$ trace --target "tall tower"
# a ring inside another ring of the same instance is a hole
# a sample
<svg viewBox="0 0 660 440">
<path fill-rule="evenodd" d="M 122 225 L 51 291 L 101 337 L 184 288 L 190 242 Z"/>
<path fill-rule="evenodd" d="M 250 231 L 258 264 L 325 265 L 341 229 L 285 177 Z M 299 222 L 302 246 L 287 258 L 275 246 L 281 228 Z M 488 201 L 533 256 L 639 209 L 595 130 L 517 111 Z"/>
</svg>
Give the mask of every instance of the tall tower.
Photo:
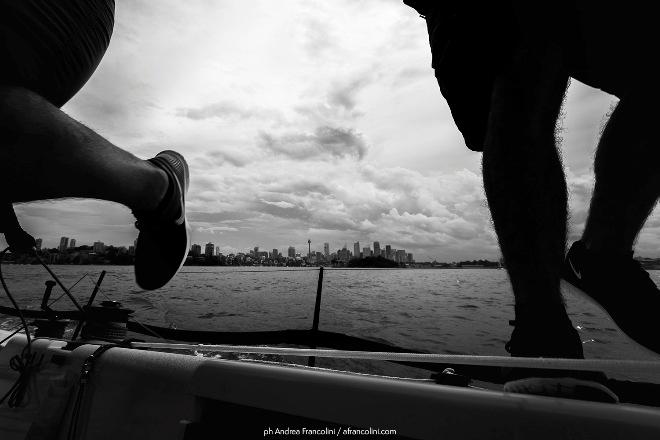
<svg viewBox="0 0 660 440">
<path fill-rule="evenodd" d="M 69 246 L 69 248 L 75 248 L 76 246 L 76 239 L 72 238 L 70 241 Z"/>
<path fill-rule="evenodd" d="M 359 241 L 354 243 L 354 258 L 360 258 L 360 246 Z"/>
<path fill-rule="evenodd" d="M 329 249 L 329 243 L 325 242 L 327 243 L 324 243 L 324 255 L 326 259 L 329 259 L 330 254 Z"/>
<path fill-rule="evenodd" d="M 308 239 L 308 257 L 312 256 L 311 255 L 311 239 Z"/>
<path fill-rule="evenodd" d="M 374 256 L 376 257 L 380 256 L 381 252 L 380 247 L 380 245 L 378 241 L 376 241 L 373 243 L 374 251 Z"/>
<path fill-rule="evenodd" d="M 67 237 L 61 237 L 59 248 L 60 253 L 61 252 L 65 251 L 68 247 L 69 238 Z"/>
</svg>

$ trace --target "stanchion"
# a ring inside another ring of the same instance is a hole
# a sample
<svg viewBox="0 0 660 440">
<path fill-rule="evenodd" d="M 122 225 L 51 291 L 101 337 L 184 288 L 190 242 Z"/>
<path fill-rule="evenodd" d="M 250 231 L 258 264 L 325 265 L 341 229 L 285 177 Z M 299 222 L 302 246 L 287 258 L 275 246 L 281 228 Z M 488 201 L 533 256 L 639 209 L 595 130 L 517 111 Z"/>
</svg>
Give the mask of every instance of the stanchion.
<svg viewBox="0 0 660 440">
<path fill-rule="evenodd" d="M 319 270 L 319 274 L 317 286 L 317 290 L 313 321 L 312 331 L 313 335 L 314 343 L 316 339 L 316 332 L 318 331 L 321 300 L 323 277 L 323 273 L 324 269 L 322 265 Z M 315 366 L 315 357 L 311 356 L 308 361 L 308 366 L 312 367 Z M 311 348 L 316 348 L 316 344 L 313 344 Z"/>
</svg>

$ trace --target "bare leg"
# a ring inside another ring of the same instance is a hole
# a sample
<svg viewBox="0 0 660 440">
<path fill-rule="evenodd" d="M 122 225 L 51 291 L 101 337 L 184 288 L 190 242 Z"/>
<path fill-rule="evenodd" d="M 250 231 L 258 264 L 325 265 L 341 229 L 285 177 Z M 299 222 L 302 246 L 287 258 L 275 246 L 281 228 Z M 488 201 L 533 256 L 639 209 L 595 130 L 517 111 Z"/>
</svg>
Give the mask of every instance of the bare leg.
<svg viewBox="0 0 660 440">
<path fill-rule="evenodd" d="M 15 202 L 70 197 L 96 198 L 121 203 L 133 210 L 148 211 L 155 209 L 164 196 L 169 180 L 164 172 L 147 161 L 142 160 L 115 146 L 88 128 L 71 118 L 37 94 L 22 88 L 0 85 L 0 176 L 2 188 L 0 199 Z"/>
<path fill-rule="evenodd" d="M 532 51 L 520 48 L 511 69 L 498 77 L 493 94 L 492 107 L 483 158 L 484 185 L 494 224 L 515 295 L 517 320 L 521 314 L 565 314 L 559 287 L 560 274 L 565 250 L 567 203 L 566 188 L 562 165 L 555 143 L 554 131 L 569 77 L 561 68 L 561 53 L 551 48 L 536 48 Z"/>
<path fill-rule="evenodd" d="M 617 255 L 625 255 L 631 252 L 636 238 L 646 219 L 654 207 L 660 194 L 660 149 L 657 144 L 657 126 L 658 117 L 657 100 L 649 96 L 649 90 L 637 96 L 632 94 L 623 98 L 613 113 L 604 131 L 597 150 L 595 161 L 595 170 L 596 182 L 588 219 L 583 236 L 586 248 L 594 251 Z"/>
</svg>

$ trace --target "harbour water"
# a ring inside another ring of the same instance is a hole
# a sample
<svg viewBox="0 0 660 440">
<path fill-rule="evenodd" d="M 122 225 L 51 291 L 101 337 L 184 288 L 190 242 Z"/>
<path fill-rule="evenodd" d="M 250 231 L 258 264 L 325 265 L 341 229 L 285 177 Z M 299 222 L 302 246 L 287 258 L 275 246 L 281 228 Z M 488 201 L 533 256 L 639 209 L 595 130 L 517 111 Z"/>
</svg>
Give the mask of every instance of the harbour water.
<svg viewBox="0 0 660 440">
<path fill-rule="evenodd" d="M 505 271 L 492 269 L 398 269 L 386 270 L 364 269 L 357 270 L 325 269 L 320 319 L 320 330 L 334 331 L 422 351 L 451 354 L 506 355 L 504 345 L 513 329 L 507 323 L 513 316 L 513 298 Z M 135 283 L 132 266 L 59 266 L 51 266 L 68 287 L 78 282 L 72 291 L 81 304 L 86 302 L 101 271 L 106 270 L 107 274 L 96 301 L 115 300 L 135 311 L 134 318 L 140 322 L 183 329 L 227 331 L 257 331 L 311 328 L 318 276 L 318 268 L 218 267 L 184 267 L 178 276 L 165 288 L 149 292 L 141 291 Z M 584 342 L 585 357 L 593 358 L 658 360 L 655 356 L 628 341 L 596 306 L 565 293 L 568 311 Z M 21 307 L 38 308 L 48 275 L 41 266 L 3 265 L 2 271 L 8 285 Z M 17 319 L 0 316 L 0 328 L 8 329 L 17 326 Z M 72 309 L 64 296 L 52 307 L 56 309 Z M 660 286 L 660 271 L 651 271 L 651 278 Z M 403 374 L 378 367 L 376 373 Z M 11 305 L 3 293 L 0 305 Z M 52 299 L 63 293 L 56 287 Z"/>
</svg>

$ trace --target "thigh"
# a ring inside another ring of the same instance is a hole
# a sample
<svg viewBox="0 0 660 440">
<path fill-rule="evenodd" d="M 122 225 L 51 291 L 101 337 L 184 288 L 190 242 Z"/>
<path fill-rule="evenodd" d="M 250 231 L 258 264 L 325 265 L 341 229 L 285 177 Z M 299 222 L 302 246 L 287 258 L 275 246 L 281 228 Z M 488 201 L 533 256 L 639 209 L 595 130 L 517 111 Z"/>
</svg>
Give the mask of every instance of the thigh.
<svg viewBox="0 0 660 440">
<path fill-rule="evenodd" d="M 0 82 L 4 84 L 20 86 L 36 92 L 58 107 L 67 102 L 88 80 L 98 65 L 109 44 L 114 22 L 114 0 L 0 0 L 0 58 L 3 68 L 0 72 Z"/>
<path fill-rule="evenodd" d="M 570 76 L 592 87 L 597 88 L 621 98 L 639 83 L 655 82 L 658 72 L 656 59 L 657 47 L 657 15 L 651 3 L 632 0 L 624 3 L 607 0 L 559 0 L 555 2 L 530 2 L 523 0 L 514 0 L 514 11 L 522 32 L 528 39 L 552 44 L 562 49 L 564 65 Z"/>
<path fill-rule="evenodd" d="M 491 98 L 486 141 L 487 146 L 493 143 L 515 144 L 522 148 L 537 147 L 542 144 L 554 148 L 554 134 L 556 124 L 566 92 L 569 76 L 564 66 L 564 55 L 560 48 L 554 45 L 523 40 L 515 49 L 510 65 L 497 77 L 494 83 Z"/>
</svg>

